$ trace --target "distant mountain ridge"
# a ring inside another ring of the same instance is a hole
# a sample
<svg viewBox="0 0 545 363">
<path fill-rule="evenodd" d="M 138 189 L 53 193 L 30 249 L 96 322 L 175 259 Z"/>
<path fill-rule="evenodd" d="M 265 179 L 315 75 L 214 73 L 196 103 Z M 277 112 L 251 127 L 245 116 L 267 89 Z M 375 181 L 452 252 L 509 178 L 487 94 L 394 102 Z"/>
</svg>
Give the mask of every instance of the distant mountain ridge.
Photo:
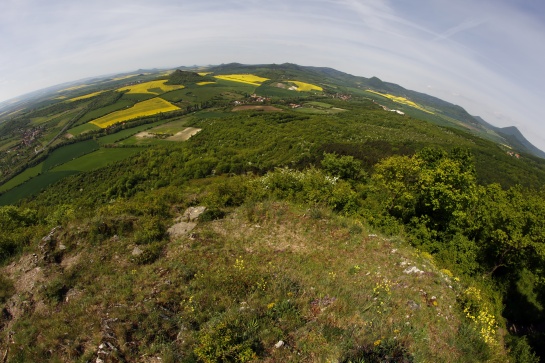
<svg viewBox="0 0 545 363">
<path fill-rule="evenodd" d="M 276 64 L 245 65 L 240 63 L 230 63 L 210 67 L 208 70 L 218 74 L 225 73 L 253 73 L 257 75 L 273 79 L 279 77 L 287 79 L 298 77 L 303 77 L 310 81 L 318 83 L 326 80 L 344 88 L 349 92 L 357 89 L 363 91 L 367 89 L 406 98 L 418 104 L 426 106 L 435 111 L 437 117 L 428 116 L 428 120 L 444 126 L 458 127 L 474 133 L 481 137 L 490 139 L 500 144 L 505 144 L 522 153 L 527 153 L 545 159 L 545 152 L 541 150 L 529 142 L 516 127 L 499 128 L 490 124 L 479 117 L 472 116 L 462 107 L 427 94 L 409 90 L 397 84 L 383 81 L 377 77 L 368 78 L 349 74 L 332 68 L 324 67 L 302 66 L 290 63 Z"/>
<path fill-rule="evenodd" d="M 517 149 L 537 156 L 545 159 L 545 152 L 534 146 L 531 142 L 526 139 L 517 127 L 513 126 L 504 127 L 502 128 L 491 125 L 479 116 L 473 116 L 478 122 L 495 131 L 499 135 L 503 137 L 508 143 Z"/>
<path fill-rule="evenodd" d="M 510 127 L 500 128 L 492 125 L 481 118 L 471 115 L 462 107 L 421 92 L 409 90 L 397 84 L 383 81 L 376 77 L 367 78 L 353 75 L 328 67 L 303 66 L 291 63 L 275 64 L 263 64 L 249 65 L 237 63 L 190 67 L 184 66 L 176 67 L 179 80 L 170 79 L 177 85 L 188 81 L 195 82 L 205 78 L 198 76 L 195 72 L 204 70 L 218 74 L 241 73 L 250 73 L 276 81 L 283 81 L 293 79 L 301 80 L 320 85 L 330 92 L 337 93 L 356 94 L 374 99 L 376 102 L 393 109 L 399 109 L 412 116 L 444 126 L 459 128 L 500 144 L 506 145 L 521 153 L 526 153 L 545 159 L 545 152 L 530 143 L 516 127 Z M 0 103 L 0 123 L 6 120 L 11 113 L 24 106 L 54 93 L 59 92 L 64 88 L 83 83 L 90 85 L 97 85 L 112 81 L 114 75 L 110 74 L 105 76 L 87 78 L 74 82 L 70 82 L 40 90 L 9 100 Z M 401 105 L 379 95 L 385 94 L 404 98 L 424 107 L 428 113 L 405 105 Z M 132 72 L 118 74 L 114 76 L 121 76 L 134 73 L 159 74 L 167 69 L 142 69 Z M 369 89 L 381 94 L 367 92 Z M 189 74 L 194 78 L 189 80 Z"/>
</svg>

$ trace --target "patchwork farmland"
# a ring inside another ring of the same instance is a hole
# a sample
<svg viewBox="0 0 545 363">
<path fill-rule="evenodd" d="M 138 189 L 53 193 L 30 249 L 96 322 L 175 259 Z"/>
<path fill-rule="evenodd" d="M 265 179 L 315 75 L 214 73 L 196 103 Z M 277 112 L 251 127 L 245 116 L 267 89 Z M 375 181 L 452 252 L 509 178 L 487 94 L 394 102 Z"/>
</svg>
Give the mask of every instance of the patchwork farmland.
<svg viewBox="0 0 545 363">
<path fill-rule="evenodd" d="M 92 121 L 91 123 L 102 128 L 105 128 L 117 123 L 141 117 L 154 115 L 160 113 L 168 112 L 177 110 L 180 108 L 161 98 L 153 98 L 148 100 L 137 103 L 136 105 L 128 109 L 117 111 Z"/>
</svg>

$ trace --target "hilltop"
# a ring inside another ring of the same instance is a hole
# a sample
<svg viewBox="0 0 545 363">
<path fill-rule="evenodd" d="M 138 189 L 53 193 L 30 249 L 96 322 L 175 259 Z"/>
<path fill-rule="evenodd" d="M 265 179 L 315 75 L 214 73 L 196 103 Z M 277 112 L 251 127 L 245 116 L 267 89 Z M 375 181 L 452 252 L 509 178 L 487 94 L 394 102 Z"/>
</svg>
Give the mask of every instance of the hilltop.
<svg viewBox="0 0 545 363">
<path fill-rule="evenodd" d="M 226 65 L 170 70 L 146 70 L 88 80 L 36 95 L 4 111 L 0 131 L 0 194 L 0 303 L 2 307 L 0 353 L 5 361 L 172 361 L 205 362 L 228 361 L 308 362 L 319 361 L 358 362 L 362 361 L 537 362 L 542 342 L 545 220 L 545 160 L 525 152 L 526 143 L 509 141 L 514 130 L 496 130 L 459 107 L 378 79 L 357 77 L 333 69 L 293 65 Z"/>
</svg>

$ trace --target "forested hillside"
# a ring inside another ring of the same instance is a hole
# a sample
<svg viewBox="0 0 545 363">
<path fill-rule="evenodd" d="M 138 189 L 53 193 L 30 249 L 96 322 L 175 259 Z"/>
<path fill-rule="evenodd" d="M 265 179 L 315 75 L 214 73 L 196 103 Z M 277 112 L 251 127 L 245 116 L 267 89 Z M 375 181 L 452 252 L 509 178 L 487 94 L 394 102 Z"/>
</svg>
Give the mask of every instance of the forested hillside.
<svg viewBox="0 0 545 363">
<path fill-rule="evenodd" d="M 538 362 L 542 350 L 545 252 L 545 161 L 529 154 L 510 155 L 511 149 L 453 125 L 433 123 L 415 116 L 428 114 L 404 99 L 402 108 L 411 112 L 393 112 L 373 93 L 334 85 L 346 76 L 333 70 L 254 66 L 231 65 L 205 70 L 121 79 L 90 86 L 86 92 L 67 91 L 65 98 L 20 111 L 2 127 L 4 158 L 0 202 L 1 328 L 0 353 L 5 361 L 202 362 L 232 361 L 445 362 Z M 150 99 L 173 106 L 171 111 L 135 115 L 134 106 L 149 106 Z M 26 145 L 18 135 L 35 129 Z M 102 121 L 114 122 L 102 128 Z"/>
</svg>

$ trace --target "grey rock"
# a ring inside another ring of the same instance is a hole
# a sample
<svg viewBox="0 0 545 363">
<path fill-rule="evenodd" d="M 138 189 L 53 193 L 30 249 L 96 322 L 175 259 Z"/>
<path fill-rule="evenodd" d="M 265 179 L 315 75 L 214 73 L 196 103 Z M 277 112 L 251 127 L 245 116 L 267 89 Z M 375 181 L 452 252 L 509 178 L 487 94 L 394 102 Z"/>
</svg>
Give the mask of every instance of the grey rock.
<svg viewBox="0 0 545 363">
<path fill-rule="evenodd" d="M 415 302 L 416 301 L 411 300 L 407 302 L 407 306 L 408 305 L 410 309 L 415 310 L 416 310 L 420 309 L 420 305 Z"/>
<path fill-rule="evenodd" d="M 134 256 L 138 256 L 142 254 L 144 252 L 138 247 L 134 247 L 134 249 L 133 249 L 131 254 Z"/>
</svg>

